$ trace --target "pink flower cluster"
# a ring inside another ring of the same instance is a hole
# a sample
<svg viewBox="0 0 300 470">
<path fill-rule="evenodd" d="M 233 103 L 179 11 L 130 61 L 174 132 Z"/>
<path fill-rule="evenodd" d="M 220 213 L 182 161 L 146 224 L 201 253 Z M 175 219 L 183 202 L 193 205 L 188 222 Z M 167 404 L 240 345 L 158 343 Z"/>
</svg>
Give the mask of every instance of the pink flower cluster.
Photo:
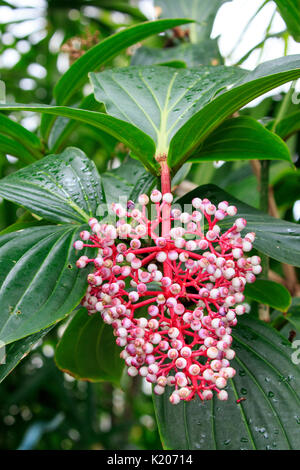
<svg viewBox="0 0 300 470">
<path fill-rule="evenodd" d="M 237 208 L 224 201 L 215 206 L 207 199 L 192 199 L 192 214 L 171 208 L 173 197 L 171 193 L 162 194 L 155 189 L 149 197 L 155 206 L 155 216 L 153 220 L 148 220 L 146 207 L 150 201 L 147 195 L 140 195 L 137 208 L 132 203 L 129 209 L 113 203 L 113 210 L 118 219 L 116 224 L 101 223 L 93 217 L 89 222 L 92 231 L 83 231 L 74 246 L 77 251 L 87 246 L 97 248 L 97 256 L 92 259 L 82 255 L 77 262 L 77 267 L 83 268 L 92 262 L 96 270 L 88 276 L 89 287 L 82 303 L 92 315 L 99 311 L 105 323 L 112 325 L 117 344 L 123 348 L 121 356 L 125 361 L 130 376 L 140 375 L 153 384 L 155 394 L 163 394 L 167 386 L 175 387 L 170 396 L 170 403 L 176 404 L 183 400 L 189 401 L 197 394 L 201 400 L 211 400 L 214 390 L 220 400 L 226 400 L 229 394 L 224 390 L 228 380 L 236 374 L 229 362 L 236 356 L 232 346 L 231 328 L 237 324 L 237 316 L 244 314 L 248 307 L 244 302 L 243 292 L 246 282 L 253 283 L 261 270 L 259 256 L 244 257 L 244 252 L 251 251 L 255 233 L 247 233 L 243 239 L 240 232 L 246 227 L 246 221 L 241 218 L 236 219 L 231 228 L 222 234 L 218 222 L 228 216 L 236 216 Z M 160 230 L 167 212 L 170 229 L 168 234 L 161 237 Z M 200 226 L 203 216 L 207 222 L 208 228 L 205 233 Z"/>
</svg>

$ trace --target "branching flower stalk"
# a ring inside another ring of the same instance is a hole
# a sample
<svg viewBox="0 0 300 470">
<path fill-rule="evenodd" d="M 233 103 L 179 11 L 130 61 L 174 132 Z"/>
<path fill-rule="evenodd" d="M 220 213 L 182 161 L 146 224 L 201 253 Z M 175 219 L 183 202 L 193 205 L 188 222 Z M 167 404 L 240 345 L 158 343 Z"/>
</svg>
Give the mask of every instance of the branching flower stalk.
<svg viewBox="0 0 300 470">
<path fill-rule="evenodd" d="M 172 404 L 191 400 L 197 395 L 202 400 L 211 400 L 214 391 L 220 400 L 227 400 L 228 395 L 225 389 L 227 380 L 235 375 L 235 370 L 229 364 L 236 354 L 232 347 L 232 328 L 237 324 L 237 316 L 244 314 L 248 309 L 243 293 L 246 282 L 253 283 L 261 270 L 259 256 L 244 257 L 244 253 L 251 251 L 255 233 L 247 233 L 243 239 L 240 232 L 247 226 L 243 218 L 236 219 L 231 227 L 222 234 L 218 223 L 226 217 L 234 217 L 237 213 L 237 208 L 226 201 L 220 202 L 217 207 L 207 199 L 194 198 L 191 205 L 191 213 L 172 207 L 173 197 L 171 193 L 170 172 L 164 155 L 158 158 L 161 167 L 161 191 L 153 190 L 149 198 L 145 193 L 139 196 L 137 205 L 130 202 L 127 208 L 116 202 L 111 207 L 117 219 L 115 224 L 101 223 L 93 217 L 89 222 L 92 231 L 83 231 L 74 246 L 77 251 L 90 246 L 97 250 L 96 258 L 81 256 L 76 263 L 79 268 L 84 268 L 91 262 L 95 267 L 94 273 L 88 275 L 89 286 L 82 303 L 91 315 L 100 314 L 105 323 L 112 325 L 117 344 L 123 348 L 121 355 L 125 362 L 130 376 L 140 375 L 154 385 L 154 394 L 163 394 L 168 386 L 174 387 L 169 399 Z M 147 210 L 150 200 L 155 207 L 153 220 L 147 216 Z M 202 221 L 206 222 L 207 232 L 203 226 Z"/>
</svg>

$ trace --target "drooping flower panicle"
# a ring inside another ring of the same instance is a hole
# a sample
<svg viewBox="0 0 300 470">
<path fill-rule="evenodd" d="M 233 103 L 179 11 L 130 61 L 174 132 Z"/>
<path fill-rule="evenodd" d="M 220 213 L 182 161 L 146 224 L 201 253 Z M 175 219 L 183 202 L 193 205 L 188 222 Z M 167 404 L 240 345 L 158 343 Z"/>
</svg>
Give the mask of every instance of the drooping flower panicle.
<svg viewBox="0 0 300 470">
<path fill-rule="evenodd" d="M 171 208 L 173 197 L 171 193 L 162 194 L 155 189 L 149 198 L 155 205 L 155 217 L 149 221 L 146 209 L 149 199 L 145 194 L 140 196 L 136 208 L 132 202 L 127 209 L 120 204 L 113 204 L 112 208 L 118 219 L 116 224 L 100 223 L 95 217 L 89 220 L 91 231 L 80 232 L 81 239 L 74 243 L 75 250 L 79 250 L 87 246 L 97 248 L 97 256 L 92 259 L 81 255 L 76 265 L 83 269 L 89 262 L 94 265 L 94 272 L 88 275 L 89 286 L 82 303 L 92 315 L 100 312 L 104 322 L 112 325 L 117 344 L 123 348 L 121 356 L 125 361 L 130 376 L 140 375 L 153 384 L 155 394 L 163 394 L 167 386 L 175 387 L 169 399 L 175 405 L 182 400 L 190 401 L 197 394 L 201 400 L 210 400 L 215 390 L 220 400 L 226 400 L 229 394 L 224 390 L 228 379 L 235 375 L 235 370 L 229 365 L 235 354 L 232 345 L 231 331 L 237 322 L 237 316 L 244 314 L 248 307 L 244 302 L 244 290 L 246 282 L 253 283 L 261 270 L 259 256 L 244 257 L 244 253 L 251 251 L 255 233 L 247 233 L 243 239 L 240 232 L 247 226 L 244 218 L 237 218 L 229 229 L 222 234 L 218 222 L 229 216 L 234 217 L 237 213 L 236 207 L 224 201 L 215 206 L 207 199 L 192 199 L 192 214 Z M 161 227 L 167 205 L 171 229 L 167 235 L 161 236 Z M 208 227 L 205 233 L 201 226 L 204 216 Z"/>
</svg>

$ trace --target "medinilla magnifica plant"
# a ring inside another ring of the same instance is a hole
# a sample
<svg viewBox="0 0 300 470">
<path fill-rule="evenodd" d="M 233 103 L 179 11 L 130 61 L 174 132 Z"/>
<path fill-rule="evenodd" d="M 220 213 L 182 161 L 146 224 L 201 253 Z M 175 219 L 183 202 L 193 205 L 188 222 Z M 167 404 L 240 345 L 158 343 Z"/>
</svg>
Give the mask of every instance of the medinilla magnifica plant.
<svg viewBox="0 0 300 470">
<path fill-rule="evenodd" d="M 153 385 L 154 404 L 161 435 L 166 448 L 297 448 L 296 436 L 299 424 L 299 370 L 290 360 L 291 346 L 275 329 L 257 319 L 249 305 L 252 300 L 285 312 L 292 300 L 286 288 L 266 278 L 266 258 L 270 256 L 280 262 L 300 266 L 299 225 L 276 219 L 240 201 L 213 184 L 199 187 L 179 198 L 173 190 L 192 164 L 220 160 L 281 160 L 291 162 L 290 152 L 284 141 L 274 132 L 277 122 L 267 128 L 253 118 L 234 114 L 252 100 L 275 88 L 300 76 L 300 55 L 289 56 L 262 64 L 252 71 L 241 68 L 209 64 L 182 68 L 182 62 L 149 66 L 137 65 L 96 71 L 124 49 L 151 35 L 189 23 L 185 20 L 162 19 L 133 26 L 105 39 L 76 60 L 55 86 L 53 104 L 0 104 L 1 111 L 35 111 L 43 114 L 39 138 L 2 114 L 11 137 L 15 139 L 21 168 L 0 180 L 0 196 L 27 209 L 26 217 L 2 233 L 0 239 L 0 338 L 7 347 L 7 363 L 0 370 L 3 380 L 24 354 L 58 322 L 74 313 L 56 350 L 56 364 L 77 379 L 96 381 L 107 380 L 119 386 L 124 367 L 130 376 L 140 376 Z M 122 143 L 129 155 L 118 169 L 99 174 L 94 163 L 80 149 L 64 145 L 75 124 L 87 125 L 109 142 Z M 93 93 L 75 105 L 77 93 L 85 82 L 88 72 Z M 208 423 L 220 419 L 213 443 Z M 247 401 L 241 390 L 248 390 Z"/>
</svg>

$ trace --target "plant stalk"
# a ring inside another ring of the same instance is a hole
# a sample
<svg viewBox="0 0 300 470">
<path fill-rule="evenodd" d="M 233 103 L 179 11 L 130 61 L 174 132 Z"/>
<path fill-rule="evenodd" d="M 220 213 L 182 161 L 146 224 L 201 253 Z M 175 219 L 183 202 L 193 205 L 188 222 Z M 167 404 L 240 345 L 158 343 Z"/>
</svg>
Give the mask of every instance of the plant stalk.
<svg viewBox="0 0 300 470">
<path fill-rule="evenodd" d="M 158 160 L 160 164 L 161 168 L 161 191 L 163 195 L 171 192 L 171 182 L 170 169 L 167 163 L 167 155 L 162 155 Z M 165 201 L 162 210 L 162 237 L 169 238 L 170 234 L 171 226 L 171 204 L 166 202 Z M 164 262 L 164 276 L 172 278 L 172 269 L 168 261 Z"/>
</svg>

